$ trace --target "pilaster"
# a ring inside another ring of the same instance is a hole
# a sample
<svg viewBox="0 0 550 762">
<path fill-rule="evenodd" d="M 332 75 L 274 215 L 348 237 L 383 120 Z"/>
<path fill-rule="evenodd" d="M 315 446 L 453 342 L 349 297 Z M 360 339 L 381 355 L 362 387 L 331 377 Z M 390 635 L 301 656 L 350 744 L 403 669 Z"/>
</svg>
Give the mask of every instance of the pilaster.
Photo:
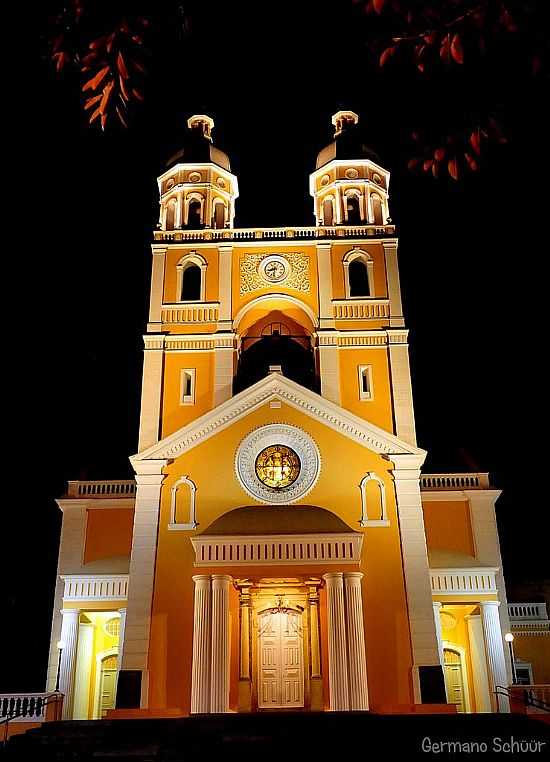
<svg viewBox="0 0 550 762">
<path fill-rule="evenodd" d="M 346 643 L 343 572 L 334 572 L 323 575 L 326 584 L 327 592 L 329 669 L 329 693 L 330 711 L 349 711 L 348 665 Z"/>
<path fill-rule="evenodd" d="M 498 610 L 500 603 L 496 601 L 483 601 L 480 605 L 485 647 L 485 651 L 489 689 L 493 711 L 510 712 L 509 700 L 507 696 L 497 694 L 497 688 L 508 688 L 508 679 L 505 658 L 505 652 Z"/>
<path fill-rule="evenodd" d="M 365 711 L 369 709 L 364 629 L 361 583 L 363 576 L 362 572 L 345 572 L 344 577 L 347 640 L 349 666 L 349 710 L 361 710 Z"/>
<path fill-rule="evenodd" d="M 141 406 L 138 451 L 142 451 L 159 441 L 160 435 L 162 390 L 163 386 L 164 348 L 165 338 L 163 334 L 144 335 L 144 357 L 142 383 Z"/>
<path fill-rule="evenodd" d="M 218 331 L 232 331 L 232 264 L 233 246 L 229 244 L 218 246 L 219 258 L 219 280 L 218 289 L 220 306 L 219 310 Z"/>
<path fill-rule="evenodd" d="M 320 243 L 316 245 L 317 253 L 318 286 L 319 300 L 319 324 L 321 329 L 333 329 L 335 324 L 333 317 L 332 305 L 333 291 L 332 280 L 331 243 Z"/>
<path fill-rule="evenodd" d="M 387 333 L 388 337 L 388 348 L 394 419 L 395 427 L 395 433 L 400 439 L 416 447 L 416 436 L 414 414 L 414 409 L 407 338 L 408 330 L 394 330 L 388 329 Z"/>
<path fill-rule="evenodd" d="M 229 639 L 229 586 L 232 580 L 231 576 L 215 574 L 212 577 L 212 637 L 211 660 L 211 681 L 210 712 L 215 713 L 224 713 L 229 711 L 229 668 L 230 664 Z"/>
<path fill-rule="evenodd" d="M 326 398 L 339 405 L 341 404 L 340 383 L 339 351 L 337 333 L 334 331 L 317 331 L 320 378 L 321 382 L 321 395 Z"/>
<path fill-rule="evenodd" d="M 404 325 L 402 302 L 399 275 L 397 254 L 398 242 L 395 240 L 383 242 L 385 262 L 386 278 L 388 297 L 390 301 L 390 326 L 400 327 Z"/>
<path fill-rule="evenodd" d="M 191 700 L 191 714 L 210 713 L 210 683 L 211 677 L 210 673 L 211 659 L 211 581 L 209 575 L 197 575 L 192 577 L 195 584 L 194 605 L 193 650 Z"/>
<path fill-rule="evenodd" d="M 64 695 L 63 710 L 63 719 L 72 719 L 73 711 L 76 666 L 77 654 L 80 611 L 77 609 L 61 610 L 62 620 L 60 646 L 62 648 L 60 660 L 60 669 L 59 690 Z"/>
<path fill-rule="evenodd" d="M 163 246 L 152 245 L 152 267 L 150 293 L 149 318 L 149 323 L 148 330 L 154 332 L 160 330 L 161 322 L 161 310 L 163 299 L 163 289 L 164 281 L 165 263 L 167 248 Z"/>
</svg>

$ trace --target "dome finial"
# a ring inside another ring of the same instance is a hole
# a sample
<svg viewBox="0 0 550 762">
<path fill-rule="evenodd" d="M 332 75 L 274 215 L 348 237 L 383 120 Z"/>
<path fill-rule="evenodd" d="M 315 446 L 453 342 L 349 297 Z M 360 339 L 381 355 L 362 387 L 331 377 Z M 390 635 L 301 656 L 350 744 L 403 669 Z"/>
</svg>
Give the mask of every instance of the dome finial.
<svg viewBox="0 0 550 762">
<path fill-rule="evenodd" d="M 331 122 L 335 128 L 334 137 L 340 135 L 347 127 L 358 124 L 359 117 L 354 111 L 342 110 L 335 113 L 332 117 Z"/>
<path fill-rule="evenodd" d="M 211 132 L 214 126 L 214 120 L 210 117 L 206 115 L 192 115 L 187 122 L 189 129 L 193 130 L 197 130 L 206 138 L 212 142 Z"/>
</svg>

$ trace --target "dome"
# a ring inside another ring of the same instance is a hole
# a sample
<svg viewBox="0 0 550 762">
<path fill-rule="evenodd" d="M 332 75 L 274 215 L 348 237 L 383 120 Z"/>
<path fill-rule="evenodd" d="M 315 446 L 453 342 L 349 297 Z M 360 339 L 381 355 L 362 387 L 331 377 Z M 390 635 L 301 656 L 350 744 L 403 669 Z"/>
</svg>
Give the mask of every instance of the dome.
<svg viewBox="0 0 550 762">
<path fill-rule="evenodd" d="M 188 129 L 185 133 L 183 147 L 172 156 L 166 163 L 167 168 L 179 163 L 201 164 L 208 163 L 213 163 L 230 172 L 231 170 L 229 158 L 226 153 L 215 147 L 212 142 L 211 131 L 214 125 L 213 119 L 205 115 L 193 115 L 188 121 Z"/>
<path fill-rule="evenodd" d="M 335 127 L 334 141 L 322 149 L 318 154 L 316 162 L 316 169 L 319 169 L 332 160 L 350 160 L 365 159 L 370 160 L 381 166 L 381 161 L 378 155 L 365 143 L 364 138 L 358 124 L 359 119 L 358 115 L 350 111 L 340 111 L 333 115 L 332 122 Z"/>
<path fill-rule="evenodd" d="M 304 505 L 265 505 L 263 506 L 245 506 L 237 508 L 224 514 L 213 522 L 202 534 L 206 536 L 219 535 L 263 535 L 338 534 L 355 532 L 343 521 L 330 511 L 316 506 Z"/>
</svg>

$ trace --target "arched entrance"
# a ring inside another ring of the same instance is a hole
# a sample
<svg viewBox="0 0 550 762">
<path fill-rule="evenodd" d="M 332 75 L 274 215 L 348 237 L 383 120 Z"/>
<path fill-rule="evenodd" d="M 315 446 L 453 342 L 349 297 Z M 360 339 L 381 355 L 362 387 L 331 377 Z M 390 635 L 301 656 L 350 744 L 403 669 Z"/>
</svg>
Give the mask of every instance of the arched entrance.
<svg viewBox="0 0 550 762">
<path fill-rule="evenodd" d="M 292 379 L 301 385 L 315 391 L 319 390 L 315 367 L 315 359 L 310 334 L 305 327 L 280 310 L 274 310 L 256 320 L 241 336 L 241 345 L 233 392 L 238 393 L 265 377 L 269 372 L 269 366 L 280 366 L 285 377 Z"/>
<path fill-rule="evenodd" d="M 304 706 L 303 630 L 301 612 L 284 608 L 272 608 L 259 613 L 258 618 L 258 709 L 283 709 L 300 708 Z"/>
</svg>

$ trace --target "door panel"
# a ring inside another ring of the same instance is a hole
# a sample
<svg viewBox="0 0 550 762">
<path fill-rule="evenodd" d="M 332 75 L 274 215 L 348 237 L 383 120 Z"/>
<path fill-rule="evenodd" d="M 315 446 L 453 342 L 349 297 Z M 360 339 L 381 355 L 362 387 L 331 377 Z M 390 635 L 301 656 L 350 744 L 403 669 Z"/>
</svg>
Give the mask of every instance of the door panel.
<svg viewBox="0 0 550 762">
<path fill-rule="evenodd" d="M 284 612 L 269 611 L 259 616 L 259 678 L 258 701 L 259 708 L 281 708 L 304 707 L 303 651 L 301 615 L 297 612 Z"/>
</svg>

